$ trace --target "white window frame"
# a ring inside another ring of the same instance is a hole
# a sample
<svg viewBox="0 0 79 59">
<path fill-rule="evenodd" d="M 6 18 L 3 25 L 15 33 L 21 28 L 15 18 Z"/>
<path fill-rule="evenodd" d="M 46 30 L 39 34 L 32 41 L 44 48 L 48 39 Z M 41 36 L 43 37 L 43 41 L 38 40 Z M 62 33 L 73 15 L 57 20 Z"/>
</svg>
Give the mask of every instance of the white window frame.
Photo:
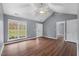
<svg viewBox="0 0 79 59">
<path fill-rule="evenodd" d="M 9 31 L 9 20 L 13 20 L 17 22 L 18 24 L 22 23 L 22 24 L 26 25 L 25 27 L 26 29 L 26 33 L 27 31 L 27 26 L 27 22 L 25 22 L 17 20 L 12 19 L 8 19 L 8 33 Z M 9 32 L 8 35 L 8 40 L 7 41 L 17 40 L 18 39 L 23 39 L 18 36 L 20 35 L 17 35 L 18 38 L 13 39 L 9 39 Z M 24 38 L 28 38 L 27 37 L 27 33 L 25 35 L 26 37 L 22 37 Z M 19 24 L 18 26 L 19 29 Z M 18 28 L 17 30 L 19 30 Z"/>
</svg>

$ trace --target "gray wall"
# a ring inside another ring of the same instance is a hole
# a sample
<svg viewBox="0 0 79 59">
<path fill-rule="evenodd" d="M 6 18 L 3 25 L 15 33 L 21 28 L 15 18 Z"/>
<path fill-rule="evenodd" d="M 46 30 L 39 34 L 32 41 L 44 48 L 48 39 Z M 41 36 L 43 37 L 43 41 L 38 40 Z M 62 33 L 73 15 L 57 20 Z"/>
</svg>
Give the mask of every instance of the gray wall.
<svg viewBox="0 0 79 59">
<path fill-rule="evenodd" d="M 79 34 L 79 3 L 78 5 L 78 36 Z M 79 40 L 78 38 L 78 42 L 79 44 Z M 79 39 L 79 36 L 78 37 Z"/>
<path fill-rule="evenodd" d="M 27 38 L 37 37 L 36 36 L 36 25 L 34 24 L 39 23 L 41 22 L 39 22 L 30 20 L 22 18 L 9 15 L 5 15 L 4 13 L 4 32 L 5 30 L 4 35 L 4 42 L 7 42 L 8 36 L 8 19 L 19 20 L 19 21 L 23 21 L 27 23 L 27 30 L 28 34 L 27 32 Z"/>
<path fill-rule="evenodd" d="M 27 22 L 27 35 L 28 33 L 27 38 L 37 37 L 36 36 L 36 23 L 34 22 Z"/>
<path fill-rule="evenodd" d="M 76 19 L 77 17 L 77 15 L 66 14 L 56 13 L 55 14 L 49 17 L 43 24 L 44 26 L 43 31 L 44 31 L 43 35 L 45 36 L 52 37 L 56 37 L 56 22 L 61 21 L 72 19 Z"/>
<path fill-rule="evenodd" d="M 78 32 L 77 30 L 78 34 L 78 48 L 77 53 L 79 57 L 79 3 L 78 5 Z"/>
<path fill-rule="evenodd" d="M 2 10 L 4 10 L 2 9 L 2 4 L 0 3 L 0 51 L 3 45 L 3 40 L 4 40 L 4 34 L 3 34 L 3 11 Z M 1 51 L 0 52 L 1 52 Z"/>
<path fill-rule="evenodd" d="M 5 43 L 8 39 L 8 21 L 6 16 L 5 15 L 3 21 L 4 19 L 4 41 Z"/>
</svg>

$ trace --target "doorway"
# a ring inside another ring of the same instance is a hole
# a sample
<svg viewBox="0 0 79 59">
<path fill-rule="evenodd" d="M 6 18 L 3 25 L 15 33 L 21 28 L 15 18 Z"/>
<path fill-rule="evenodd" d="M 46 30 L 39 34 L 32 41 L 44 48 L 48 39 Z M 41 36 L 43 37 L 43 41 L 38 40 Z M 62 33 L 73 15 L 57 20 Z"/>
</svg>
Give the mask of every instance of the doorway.
<svg viewBox="0 0 79 59">
<path fill-rule="evenodd" d="M 67 37 L 67 41 L 69 41 L 73 42 L 78 43 L 78 38 L 77 29 L 78 25 L 77 27 L 77 21 L 78 23 L 77 19 L 73 19 L 75 20 L 68 20 L 67 23 L 67 35 L 66 33 Z"/>
<path fill-rule="evenodd" d="M 36 24 L 36 37 L 42 37 L 43 35 L 43 24 L 37 23 Z"/>
<path fill-rule="evenodd" d="M 61 37 L 63 37 L 65 41 L 65 21 L 59 21 L 61 22 L 56 22 L 56 38 Z"/>
</svg>

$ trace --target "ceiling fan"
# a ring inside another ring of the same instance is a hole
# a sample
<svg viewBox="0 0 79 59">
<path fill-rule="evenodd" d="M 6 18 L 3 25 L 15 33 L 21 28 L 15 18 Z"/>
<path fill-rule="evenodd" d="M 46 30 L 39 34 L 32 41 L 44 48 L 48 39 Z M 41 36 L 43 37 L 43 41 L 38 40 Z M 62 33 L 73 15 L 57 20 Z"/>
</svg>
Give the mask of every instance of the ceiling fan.
<svg viewBox="0 0 79 59">
<path fill-rule="evenodd" d="M 34 11 L 36 15 L 40 15 L 43 16 L 41 15 L 45 16 L 49 14 L 47 13 L 49 13 L 51 9 L 49 7 L 46 3 L 40 3 L 35 5 L 36 7 L 36 9 Z"/>
</svg>

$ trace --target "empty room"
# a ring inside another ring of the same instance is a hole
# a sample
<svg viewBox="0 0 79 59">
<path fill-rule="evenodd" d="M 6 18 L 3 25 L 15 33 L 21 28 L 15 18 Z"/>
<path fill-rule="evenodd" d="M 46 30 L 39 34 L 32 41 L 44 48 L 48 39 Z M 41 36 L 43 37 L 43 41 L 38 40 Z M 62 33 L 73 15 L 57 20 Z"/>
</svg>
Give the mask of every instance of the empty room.
<svg viewBox="0 0 79 59">
<path fill-rule="evenodd" d="M 3 56 L 77 56 L 79 51 L 78 50 L 78 33 L 77 31 L 78 27 L 77 29 L 78 21 L 78 8 L 79 10 L 78 6 L 79 4 L 77 3 L 0 3 L 0 55 Z"/>
</svg>

